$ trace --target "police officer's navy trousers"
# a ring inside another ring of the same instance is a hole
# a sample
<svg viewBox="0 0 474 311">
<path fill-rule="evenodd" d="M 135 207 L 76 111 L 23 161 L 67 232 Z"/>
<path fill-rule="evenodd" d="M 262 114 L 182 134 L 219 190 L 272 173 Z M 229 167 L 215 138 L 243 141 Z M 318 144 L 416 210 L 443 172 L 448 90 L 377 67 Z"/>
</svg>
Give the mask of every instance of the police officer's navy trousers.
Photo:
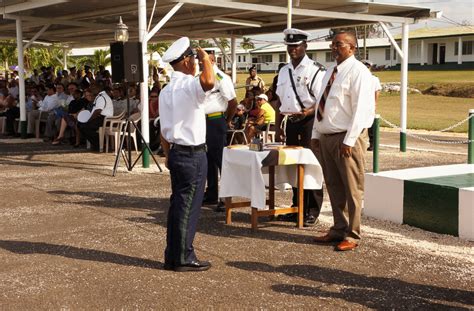
<svg viewBox="0 0 474 311">
<path fill-rule="evenodd" d="M 169 153 L 168 162 L 168 166 L 170 171 L 172 191 L 167 223 L 167 246 L 165 252 L 165 263 L 176 266 L 186 264 L 191 262 L 197 260 L 193 246 L 193 242 L 195 235 L 199 216 L 203 198 L 207 169 L 207 162 L 206 153 L 204 149 L 197 151 L 184 151 L 171 149 Z"/>
<path fill-rule="evenodd" d="M 314 115 L 295 123 L 287 122 L 286 131 L 286 145 L 296 145 L 311 149 L 311 141 L 312 129 L 314 121 Z M 323 199 L 323 189 L 319 190 L 304 190 L 303 204 L 305 216 L 311 214 L 316 218 L 319 216 Z M 298 189 L 293 187 L 293 206 L 297 206 Z M 313 211 L 309 212 L 311 208 Z"/>
<path fill-rule="evenodd" d="M 214 200 L 218 200 L 218 189 L 219 173 L 221 170 L 222 165 L 223 149 L 226 145 L 227 125 L 224 116 L 212 119 L 206 119 L 206 142 L 208 150 L 207 153 L 208 164 L 207 177 L 206 199 L 214 201 Z"/>
</svg>

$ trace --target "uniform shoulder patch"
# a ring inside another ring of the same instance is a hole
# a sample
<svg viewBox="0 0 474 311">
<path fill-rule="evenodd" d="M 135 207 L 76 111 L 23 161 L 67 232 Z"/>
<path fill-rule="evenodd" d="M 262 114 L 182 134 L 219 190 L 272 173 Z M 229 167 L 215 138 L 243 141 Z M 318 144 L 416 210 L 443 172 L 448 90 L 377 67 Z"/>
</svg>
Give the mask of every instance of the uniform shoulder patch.
<svg viewBox="0 0 474 311">
<path fill-rule="evenodd" d="M 219 81 L 223 79 L 224 78 L 222 74 L 218 72 L 217 71 L 216 76 Z"/>
<path fill-rule="evenodd" d="M 319 69 L 324 71 L 326 70 L 325 66 L 316 61 L 314 61 L 314 65 L 319 68 Z"/>
</svg>

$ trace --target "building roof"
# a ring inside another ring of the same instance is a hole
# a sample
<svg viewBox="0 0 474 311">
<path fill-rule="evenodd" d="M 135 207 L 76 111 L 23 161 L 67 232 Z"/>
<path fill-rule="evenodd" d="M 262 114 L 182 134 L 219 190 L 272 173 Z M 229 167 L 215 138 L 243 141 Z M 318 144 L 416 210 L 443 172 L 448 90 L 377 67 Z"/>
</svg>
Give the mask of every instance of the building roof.
<svg viewBox="0 0 474 311">
<path fill-rule="evenodd" d="M 93 0 L 3 0 L 0 9 L 0 35 L 5 38 L 16 38 L 15 18 L 21 17 L 23 25 L 23 35 L 25 39 L 32 39 L 39 31 L 44 31 L 38 39 L 45 42 L 59 43 L 73 47 L 105 46 L 113 39 L 113 34 L 120 15 L 129 28 L 131 41 L 138 41 L 138 1 L 128 0 L 100 1 Z M 192 39 L 203 39 L 225 37 L 237 37 L 279 32 L 286 28 L 287 20 L 287 0 L 274 0 L 270 1 L 258 0 L 160 0 L 153 11 L 154 0 L 147 0 L 147 14 L 149 19 L 154 11 L 151 27 L 155 26 L 172 8 L 182 5 L 171 19 L 152 37 L 151 41 L 173 40 L 182 36 L 188 36 Z M 430 18 L 431 12 L 429 8 L 375 3 L 368 0 L 355 1 L 351 0 L 307 0 L 298 2 L 298 6 L 293 8 L 292 22 L 294 27 L 306 30 L 367 24 L 379 21 L 392 22 L 412 22 L 416 20 Z M 254 22 L 255 27 L 235 24 L 238 20 Z M 222 23 L 222 20 L 234 20 L 233 24 Z"/>
<path fill-rule="evenodd" d="M 461 26 L 457 27 L 437 28 L 422 28 L 412 31 L 410 31 L 409 35 L 409 39 L 420 39 L 424 38 L 443 37 L 459 36 L 470 35 L 474 35 L 474 26 Z M 401 34 L 394 37 L 398 40 L 401 39 Z"/>
</svg>

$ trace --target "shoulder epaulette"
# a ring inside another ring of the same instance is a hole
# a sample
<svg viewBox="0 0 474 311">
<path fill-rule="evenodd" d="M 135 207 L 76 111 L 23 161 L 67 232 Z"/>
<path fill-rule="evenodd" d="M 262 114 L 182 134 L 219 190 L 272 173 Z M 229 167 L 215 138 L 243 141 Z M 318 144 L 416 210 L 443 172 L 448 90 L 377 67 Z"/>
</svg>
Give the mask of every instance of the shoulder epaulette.
<svg viewBox="0 0 474 311">
<path fill-rule="evenodd" d="M 325 66 L 320 63 L 316 61 L 314 61 L 314 64 L 317 68 L 318 66 L 320 70 L 324 70 L 324 71 L 326 70 Z"/>
</svg>

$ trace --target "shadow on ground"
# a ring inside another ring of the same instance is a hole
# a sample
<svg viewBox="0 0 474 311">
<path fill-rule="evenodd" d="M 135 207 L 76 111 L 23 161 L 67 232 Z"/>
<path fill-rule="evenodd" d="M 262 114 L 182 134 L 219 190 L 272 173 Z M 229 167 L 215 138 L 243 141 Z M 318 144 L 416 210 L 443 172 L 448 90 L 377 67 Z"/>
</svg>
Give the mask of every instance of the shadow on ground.
<svg viewBox="0 0 474 311">
<path fill-rule="evenodd" d="M 474 297 L 471 291 L 446 288 L 435 286 L 411 283 L 393 278 L 362 275 L 346 271 L 312 265 L 291 265 L 273 266 L 259 262 L 227 262 L 229 266 L 248 271 L 270 273 L 283 273 L 289 276 L 306 279 L 318 283 L 313 286 L 308 286 L 285 284 L 271 285 L 273 291 L 284 294 L 330 298 L 335 298 L 377 309 L 407 309 L 452 310 L 456 309 L 463 310 L 471 309 L 474 305 Z"/>
<path fill-rule="evenodd" d="M 253 232 L 250 227 L 250 214 L 242 212 L 233 212 L 232 217 L 234 225 L 226 225 L 224 220 L 225 216 L 224 213 L 217 213 L 208 208 L 202 208 L 200 221 L 198 227 L 199 233 L 221 237 L 228 237 L 232 238 L 243 237 L 255 238 L 265 240 L 281 241 L 294 243 L 311 244 L 311 237 L 304 234 L 294 234 L 286 232 L 279 232 L 271 230 L 265 230 L 266 226 L 276 227 L 280 226 L 286 228 L 294 227 L 294 224 L 290 222 L 283 223 L 279 222 L 266 223 L 263 217 L 259 219 L 259 229 Z M 169 207 L 169 200 L 164 198 L 144 197 L 113 193 L 86 191 L 71 191 L 57 190 L 48 192 L 48 193 L 67 197 L 72 196 L 83 196 L 89 198 L 84 200 L 72 201 L 70 203 L 82 206 L 88 206 L 96 208 L 114 208 L 134 210 L 147 210 L 151 212 L 145 217 L 134 217 L 126 218 L 125 220 L 136 223 L 151 223 L 166 227 L 167 210 Z M 236 225 L 244 223 L 246 227 Z M 64 203 L 64 199 L 60 202 Z"/>
<path fill-rule="evenodd" d="M 63 245 L 59 245 L 40 242 L 18 241 L 4 240 L 0 240 L 0 247 L 10 252 L 23 255 L 36 254 L 40 254 L 51 255 L 83 260 L 100 262 L 111 263 L 128 266 L 133 266 L 147 268 L 158 269 L 162 267 L 162 263 L 152 260 L 128 256 L 109 252 Z"/>
</svg>

